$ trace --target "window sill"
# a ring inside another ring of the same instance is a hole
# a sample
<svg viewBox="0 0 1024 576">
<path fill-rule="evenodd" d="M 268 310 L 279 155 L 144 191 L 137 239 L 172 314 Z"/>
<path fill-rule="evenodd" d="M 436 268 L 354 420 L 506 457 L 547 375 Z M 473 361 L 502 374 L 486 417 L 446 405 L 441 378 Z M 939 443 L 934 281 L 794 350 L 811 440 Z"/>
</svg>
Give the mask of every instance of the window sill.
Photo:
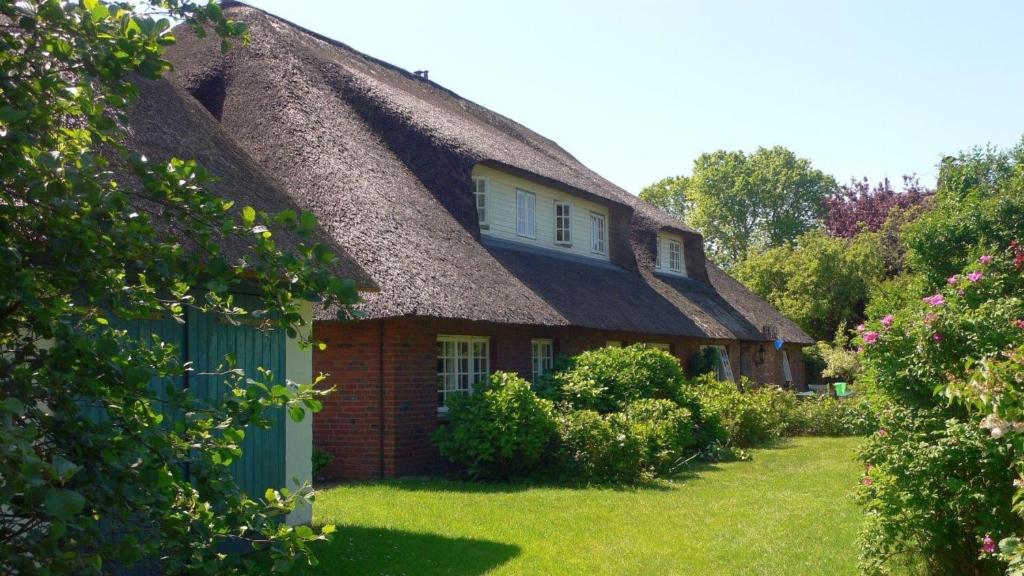
<svg viewBox="0 0 1024 576">
<path fill-rule="evenodd" d="M 555 242 L 554 245 L 559 247 L 568 248 L 572 248 L 573 244 L 570 242 Z"/>
<path fill-rule="evenodd" d="M 485 223 L 480 223 L 478 227 L 482 230 L 489 230 L 489 224 Z"/>
</svg>

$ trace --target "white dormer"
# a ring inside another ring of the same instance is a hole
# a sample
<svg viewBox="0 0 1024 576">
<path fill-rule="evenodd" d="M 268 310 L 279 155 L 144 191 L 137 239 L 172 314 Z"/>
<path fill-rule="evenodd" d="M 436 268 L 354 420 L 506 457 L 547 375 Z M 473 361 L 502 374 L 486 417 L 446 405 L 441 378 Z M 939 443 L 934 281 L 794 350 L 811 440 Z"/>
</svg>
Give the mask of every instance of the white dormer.
<svg viewBox="0 0 1024 576">
<path fill-rule="evenodd" d="M 679 276 L 686 276 L 686 270 L 682 235 L 664 231 L 657 234 L 657 254 L 655 270 L 660 273 Z"/>
<path fill-rule="evenodd" d="M 472 172 L 475 198 L 480 224 L 481 235 L 578 256 L 609 261 L 609 210 L 606 206 L 554 188 L 484 165 L 476 165 Z"/>
</svg>

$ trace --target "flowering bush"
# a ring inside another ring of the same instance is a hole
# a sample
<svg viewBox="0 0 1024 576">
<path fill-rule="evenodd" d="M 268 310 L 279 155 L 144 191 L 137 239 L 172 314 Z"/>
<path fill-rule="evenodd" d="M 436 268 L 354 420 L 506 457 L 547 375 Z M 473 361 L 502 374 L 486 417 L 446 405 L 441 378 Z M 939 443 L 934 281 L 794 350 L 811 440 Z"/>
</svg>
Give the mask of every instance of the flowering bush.
<svg viewBox="0 0 1024 576">
<path fill-rule="evenodd" d="M 942 289 L 866 325 L 858 340 L 864 349 L 865 379 L 887 405 L 879 429 L 861 451 L 865 469 L 861 496 L 869 514 L 861 535 L 863 567 L 870 573 L 884 573 L 898 558 L 915 563 L 931 574 L 995 574 L 1017 560 L 1021 519 L 1013 514 L 1014 477 L 1024 471 L 1020 461 L 1021 442 L 1010 439 L 1024 430 L 1024 413 L 1012 408 L 1017 389 L 1024 389 L 1024 363 L 1012 351 L 1024 345 L 1024 274 L 1024 251 L 1014 242 L 1003 255 L 983 254 L 961 272 L 948 277 Z M 995 542 L 1003 539 L 1003 553 L 995 554 Z"/>
</svg>

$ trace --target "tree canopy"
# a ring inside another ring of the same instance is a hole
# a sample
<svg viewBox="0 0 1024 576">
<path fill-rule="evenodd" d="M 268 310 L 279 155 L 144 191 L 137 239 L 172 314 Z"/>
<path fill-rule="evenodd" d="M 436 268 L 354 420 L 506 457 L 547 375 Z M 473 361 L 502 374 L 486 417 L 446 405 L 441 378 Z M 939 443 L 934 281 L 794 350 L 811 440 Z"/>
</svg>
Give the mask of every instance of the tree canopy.
<svg viewBox="0 0 1024 576">
<path fill-rule="evenodd" d="M 641 193 L 641 197 L 675 215 L 684 217 L 688 223 L 704 235 L 708 256 L 718 264 L 728 269 L 744 259 L 751 250 L 760 250 L 783 245 L 818 225 L 825 214 L 825 199 L 837 189 L 834 178 L 812 167 L 809 160 L 797 157 L 791 150 L 778 146 L 770 148 L 760 148 L 750 155 L 740 151 L 718 151 L 701 155 L 695 160 L 691 176 L 670 178 L 648 187 Z"/>
<path fill-rule="evenodd" d="M 163 573 L 247 573 L 284 568 L 321 534 L 307 526 L 291 527 L 280 522 L 310 491 L 269 490 L 266 494 L 242 494 L 229 470 L 248 427 L 269 426 L 269 410 L 284 409 L 297 420 L 320 407 L 312 382 L 283 387 L 265 370 L 247 373 L 225 356 L 221 375 L 229 392 L 218 400 L 203 400 L 186 389 L 153 390 L 153 380 L 171 381 L 192 371 L 169 342 L 130 334 L 119 320 L 165 318 L 180 321 L 192 310 L 230 323 L 245 319 L 296 337 L 309 331 L 300 312 L 300 300 L 319 301 L 347 316 L 357 297 L 353 283 L 334 277 L 328 270 L 335 256 L 311 239 L 316 220 L 310 214 L 266 214 L 216 197 L 206 188 L 212 177 L 187 158 L 154 164 L 125 147 L 121 123 L 137 92 L 133 78 L 157 78 L 170 67 L 160 54 L 173 40 L 171 21 L 184 22 L 198 34 L 217 33 L 227 48 L 247 35 L 244 25 L 225 19 L 218 4 L 173 0 L 116 3 L 0 0 L 0 451 L 0 572 L 7 574 L 101 574 L 143 562 Z M 274 241 L 286 229 L 306 242 L 287 252 Z M 245 306 L 232 294 L 242 287 L 261 296 Z M 243 246 L 242 255 L 224 253 L 224 245 Z M 223 555 L 227 543 L 246 553 Z"/>
</svg>

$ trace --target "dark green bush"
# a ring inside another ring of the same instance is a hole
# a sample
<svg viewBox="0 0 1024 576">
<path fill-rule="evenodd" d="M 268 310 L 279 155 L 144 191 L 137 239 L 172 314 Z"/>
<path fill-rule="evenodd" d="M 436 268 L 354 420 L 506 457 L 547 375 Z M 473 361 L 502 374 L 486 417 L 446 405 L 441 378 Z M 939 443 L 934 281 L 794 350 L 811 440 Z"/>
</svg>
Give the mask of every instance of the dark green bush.
<svg viewBox="0 0 1024 576">
<path fill-rule="evenodd" d="M 473 395 L 451 398 L 449 404 L 448 423 L 435 432 L 434 439 L 441 453 L 454 462 L 463 465 L 471 476 L 479 478 L 500 479 L 526 475 L 536 470 L 555 436 L 555 423 L 551 401 L 537 397 L 527 381 L 512 373 L 496 372 L 484 386 L 479 387 Z"/>
<path fill-rule="evenodd" d="M 631 402 L 646 398 L 670 400 L 679 403 L 684 401 L 683 389 L 685 376 L 677 359 L 666 352 L 641 344 L 621 348 L 609 347 L 585 352 L 567 361 L 563 369 L 551 371 L 543 380 L 539 387 L 543 394 L 553 400 L 566 403 L 573 408 L 592 410 L 605 414 L 621 411 Z"/>
</svg>

